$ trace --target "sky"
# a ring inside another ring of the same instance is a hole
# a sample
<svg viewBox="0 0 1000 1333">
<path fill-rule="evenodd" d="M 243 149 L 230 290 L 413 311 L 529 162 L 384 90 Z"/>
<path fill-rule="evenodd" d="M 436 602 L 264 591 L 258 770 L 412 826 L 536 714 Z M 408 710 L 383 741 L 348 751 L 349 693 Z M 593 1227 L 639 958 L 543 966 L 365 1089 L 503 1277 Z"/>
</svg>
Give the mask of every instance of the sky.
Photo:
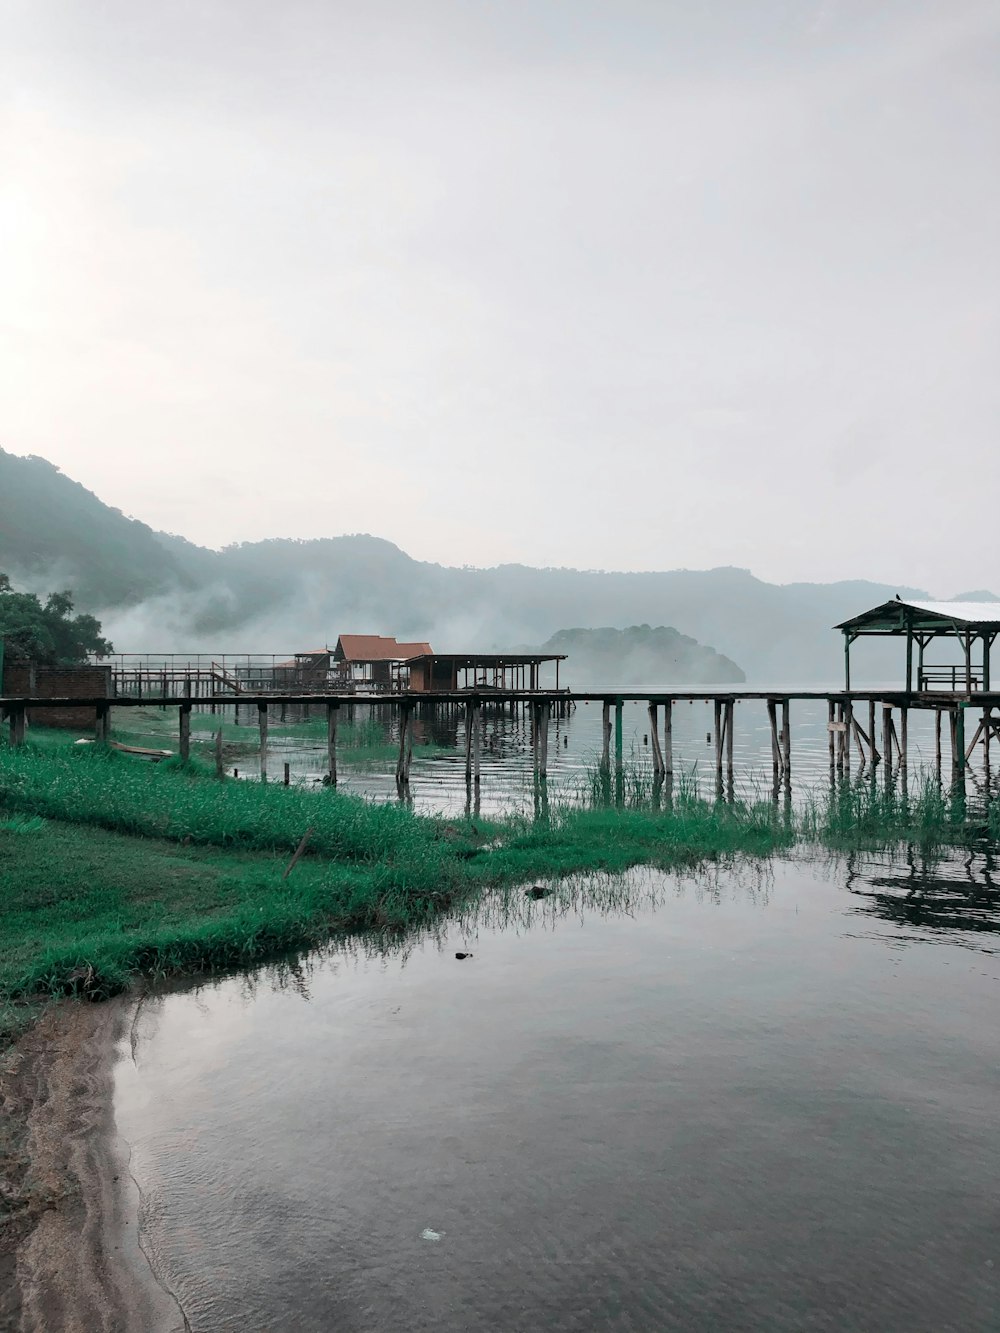
<svg viewBox="0 0 1000 1333">
<path fill-rule="evenodd" d="M 951 594 L 1000 585 L 997 509 L 1000 388 L 1000 0 L 281 0 L 0 0 L 0 447 L 45 457 L 127 514 L 212 547 L 259 538 L 373 532 L 426 561 L 619 569 L 740 566 L 774 582 L 868 577 Z"/>
</svg>

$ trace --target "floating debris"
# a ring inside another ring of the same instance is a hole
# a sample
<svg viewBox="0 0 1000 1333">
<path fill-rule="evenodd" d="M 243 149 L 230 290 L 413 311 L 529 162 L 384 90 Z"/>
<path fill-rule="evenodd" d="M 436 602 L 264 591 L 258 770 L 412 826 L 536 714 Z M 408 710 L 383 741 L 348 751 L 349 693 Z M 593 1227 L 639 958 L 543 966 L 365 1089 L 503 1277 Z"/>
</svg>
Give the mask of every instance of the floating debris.
<svg viewBox="0 0 1000 1333">
<path fill-rule="evenodd" d="M 525 895 L 537 900 L 550 896 L 555 892 L 553 888 L 541 885 L 536 885 L 525 889 Z"/>
<path fill-rule="evenodd" d="M 421 1238 L 427 1241 L 439 1241 L 444 1233 L 441 1233 L 429 1228 L 425 1228 L 421 1234 Z"/>
</svg>

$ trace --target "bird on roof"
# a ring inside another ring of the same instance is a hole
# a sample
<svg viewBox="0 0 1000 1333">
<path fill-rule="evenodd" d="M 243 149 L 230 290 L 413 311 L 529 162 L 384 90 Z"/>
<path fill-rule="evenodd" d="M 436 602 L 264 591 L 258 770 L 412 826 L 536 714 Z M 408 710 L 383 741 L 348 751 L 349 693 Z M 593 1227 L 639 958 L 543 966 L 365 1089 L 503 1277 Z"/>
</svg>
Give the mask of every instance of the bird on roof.
<svg viewBox="0 0 1000 1333">
<path fill-rule="evenodd" d="M 895 599 L 896 601 L 900 601 L 902 600 L 899 594 L 897 594 L 899 593 L 895 594 Z"/>
</svg>

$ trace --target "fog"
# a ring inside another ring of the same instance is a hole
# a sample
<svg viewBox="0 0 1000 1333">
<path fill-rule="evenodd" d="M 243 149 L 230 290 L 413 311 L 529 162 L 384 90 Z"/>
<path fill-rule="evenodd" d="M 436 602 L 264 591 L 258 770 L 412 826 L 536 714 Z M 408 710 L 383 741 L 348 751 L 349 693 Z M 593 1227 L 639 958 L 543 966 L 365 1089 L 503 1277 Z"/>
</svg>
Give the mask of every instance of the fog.
<svg viewBox="0 0 1000 1333">
<path fill-rule="evenodd" d="M 128 514 L 211 547 L 272 536 L 317 537 L 364 530 L 391 538 L 416 557 L 455 566 L 505 562 L 629 570 L 742 566 L 773 582 L 862 578 L 930 587 L 940 596 L 998 583 L 995 528 L 1000 177 L 1000 7 L 992 0 L 765 0 L 484 3 L 207 0 L 194 4 L 10 0 L 4 5 L 0 374 L 0 443 L 13 452 L 43 454 Z"/>
</svg>

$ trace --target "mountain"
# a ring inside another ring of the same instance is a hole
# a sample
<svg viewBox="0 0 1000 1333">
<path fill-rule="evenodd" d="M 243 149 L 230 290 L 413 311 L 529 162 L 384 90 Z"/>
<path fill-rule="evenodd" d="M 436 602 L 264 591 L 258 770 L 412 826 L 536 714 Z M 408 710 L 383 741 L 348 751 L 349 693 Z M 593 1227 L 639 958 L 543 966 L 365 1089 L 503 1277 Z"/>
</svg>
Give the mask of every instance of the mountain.
<svg viewBox="0 0 1000 1333">
<path fill-rule="evenodd" d="M 72 588 L 78 609 L 98 614 L 118 651 L 224 651 L 287 652 L 335 640 L 339 632 L 384 633 L 407 639 L 429 639 L 438 651 L 509 649 L 513 644 L 545 642 L 562 626 L 599 627 L 671 626 L 740 666 L 750 681 L 775 687 L 840 680 L 843 646 L 832 625 L 896 595 L 927 599 L 924 590 L 860 581 L 825 584 L 768 584 L 741 568 L 627 573 L 504 565 L 485 569 L 449 567 L 415 560 L 389 541 L 365 534 L 313 540 L 271 539 L 211 551 L 122 515 L 41 457 L 22 458 L 0 450 L 0 570 L 10 574 L 16 586 L 34 591 Z M 854 681 L 898 679 L 902 668 L 898 644 L 869 640 L 857 643 L 851 658 Z"/>
</svg>

